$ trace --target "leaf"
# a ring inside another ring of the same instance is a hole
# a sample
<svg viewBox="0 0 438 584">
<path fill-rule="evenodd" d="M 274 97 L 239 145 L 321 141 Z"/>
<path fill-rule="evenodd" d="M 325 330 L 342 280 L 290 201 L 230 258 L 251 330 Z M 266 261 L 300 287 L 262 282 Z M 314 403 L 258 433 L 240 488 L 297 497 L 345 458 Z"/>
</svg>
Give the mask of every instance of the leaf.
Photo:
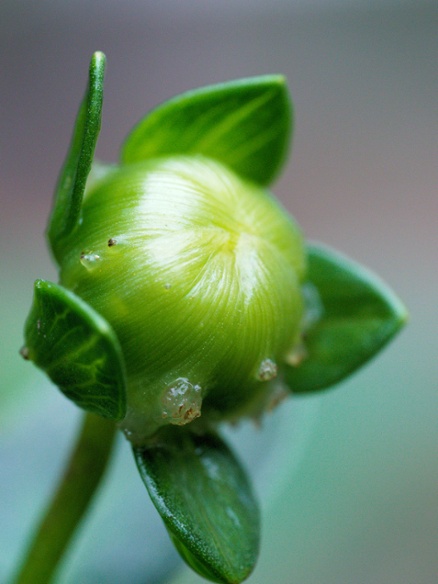
<svg viewBox="0 0 438 584">
<path fill-rule="evenodd" d="M 242 176 L 262 185 L 269 184 L 280 169 L 288 147 L 292 114 L 292 108 L 284 77 L 277 75 L 272 75 L 239 80 L 198 89 L 179 95 L 157 107 L 138 123 L 127 137 L 122 149 L 122 162 L 127 164 L 165 155 L 188 154 L 200 154 L 220 161 Z"/>
<path fill-rule="evenodd" d="M 285 381 L 294 393 L 307 392 L 326 388 L 344 379 L 369 360 L 401 329 L 407 318 L 406 309 L 392 291 L 372 273 L 341 255 L 324 247 L 310 246 L 308 250 L 310 291 L 316 292 L 316 300 L 309 307 L 310 311 L 320 311 L 320 315 L 306 332 L 304 341 L 307 357 L 296 367 L 287 367 Z"/>
<path fill-rule="evenodd" d="M 183 428 L 167 427 L 159 432 L 154 442 L 142 447 L 134 447 L 134 453 L 140 474 L 158 511 L 163 519 L 176 546 L 185 561 L 202 576 L 215 582 L 230 583 L 240 583 L 251 573 L 258 555 L 259 539 L 259 511 L 246 476 L 233 454 L 217 435 L 211 433 L 200 435 Z"/>
<path fill-rule="evenodd" d="M 89 69 L 89 80 L 87 90 L 79 110 L 70 147 L 59 178 L 55 193 L 54 204 L 47 231 L 48 239 L 55 257 L 59 263 L 62 258 L 64 246 L 63 241 L 76 227 L 80 218 L 81 206 L 87 180 L 93 160 L 95 148 L 100 130 L 103 98 L 103 88 L 106 59 L 104 53 L 96 52 L 92 57 Z"/>
<path fill-rule="evenodd" d="M 33 304 L 25 326 L 25 347 L 22 351 L 23 355 L 45 371 L 50 378 L 68 398 L 75 402 L 81 408 L 107 418 L 119 420 L 125 416 L 126 406 L 124 363 L 117 337 L 105 319 L 76 295 L 60 286 L 43 280 L 37 280 L 35 284 Z"/>
</svg>

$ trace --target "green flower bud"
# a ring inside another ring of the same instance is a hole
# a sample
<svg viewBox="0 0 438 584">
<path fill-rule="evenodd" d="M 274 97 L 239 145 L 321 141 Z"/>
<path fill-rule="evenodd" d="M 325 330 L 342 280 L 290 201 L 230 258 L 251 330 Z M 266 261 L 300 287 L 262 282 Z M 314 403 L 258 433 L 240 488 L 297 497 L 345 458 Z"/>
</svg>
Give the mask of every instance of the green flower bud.
<svg viewBox="0 0 438 584">
<path fill-rule="evenodd" d="M 305 274 L 305 253 L 302 237 L 298 226 L 268 191 L 243 179 L 220 163 L 203 156 L 176 156 L 117 167 L 92 183 L 83 201 L 81 220 L 69 239 L 61 265 L 61 284 L 83 299 L 107 320 L 118 337 L 126 364 L 128 413 L 120 426 L 135 440 L 165 424 L 183 425 L 202 415 L 212 419 L 234 418 L 243 414 L 258 415 L 271 400 L 278 387 L 282 364 L 298 343 L 303 309 L 301 283 Z"/>
</svg>

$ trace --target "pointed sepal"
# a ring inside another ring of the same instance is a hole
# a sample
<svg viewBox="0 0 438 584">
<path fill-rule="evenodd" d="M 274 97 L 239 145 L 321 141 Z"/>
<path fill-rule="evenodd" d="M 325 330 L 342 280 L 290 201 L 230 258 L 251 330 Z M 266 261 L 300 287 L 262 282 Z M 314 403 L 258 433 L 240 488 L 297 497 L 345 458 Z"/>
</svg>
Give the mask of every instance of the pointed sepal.
<svg viewBox="0 0 438 584">
<path fill-rule="evenodd" d="M 156 157 L 181 154 L 199 154 L 218 160 L 242 176 L 262 185 L 269 184 L 278 173 L 286 155 L 291 131 L 292 107 L 284 78 L 280 74 L 244 79 L 206 87 L 179 95 L 157 107 L 135 126 L 126 139 L 122 149 L 122 162 L 128 164 Z"/>
<path fill-rule="evenodd" d="M 259 544 L 259 510 L 247 478 L 239 463 L 227 446 L 215 433 L 198 434 L 186 429 L 169 427 L 160 431 L 149 445 L 134 448 L 134 453 L 140 474 L 158 511 L 163 519 L 173 541 L 184 560 L 196 571 L 209 580 L 222 583 L 239 583 L 248 577 L 257 559 Z"/>
<path fill-rule="evenodd" d="M 35 284 L 33 305 L 25 325 L 25 346 L 22 350 L 23 356 L 32 361 L 45 372 L 64 394 L 81 408 L 109 419 L 120 420 L 126 415 L 126 397 L 124 363 L 118 339 L 107 321 L 85 302 L 71 292 L 56 284 L 38 279 Z"/>
<path fill-rule="evenodd" d="M 309 324 L 304 333 L 305 358 L 295 365 L 286 367 L 285 381 L 293 393 L 307 392 L 326 388 L 346 378 L 379 352 L 403 326 L 407 318 L 407 311 L 395 294 L 376 276 L 366 269 L 336 252 L 321 246 L 312 245 L 308 247 L 308 258 L 309 266 L 307 287 Z"/>
<path fill-rule="evenodd" d="M 100 130 L 103 99 L 104 76 L 106 59 L 104 54 L 100 52 L 95 52 L 92 57 L 90 64 L 88 86 L 78 113 L 72 138 L 68 153 L 59 177 L 55 193 L 53 208 L 49 221 L 47 232 L 48 240 L 55 258 L 60 264 L 64 251 L 64 241 L 77 225 L 80 219 L 81 207 L 87 180 L 92 165 L 95 148 Z"/>
</svg>

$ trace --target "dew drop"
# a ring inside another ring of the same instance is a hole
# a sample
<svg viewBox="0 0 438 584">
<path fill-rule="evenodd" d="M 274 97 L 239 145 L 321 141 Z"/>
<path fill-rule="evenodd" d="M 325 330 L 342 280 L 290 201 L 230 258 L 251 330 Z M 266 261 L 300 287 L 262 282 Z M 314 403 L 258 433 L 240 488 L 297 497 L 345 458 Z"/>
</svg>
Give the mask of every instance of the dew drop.
<svg viewBox="0 0 438 584">
<path fill-rule="evenodd" d="M 194 385 L 186 378 L 181 377 L 177 379 L 167 387 L 163 393 L 161 400 L 162 408 L 162 418 L 167 420 L 169 423 L 177 425 L 184 425 L 192 421 L 201 415 L 202 396 L 202 388 L 198 385 Z"/>
<path fill-rule="evenodd" d="M 80 257 L 80 261 L 83 266 L 89 271 L 91 271 L 96 268 L 101 258 L 98 254 L 90 253 L 82 253 Z"/>
<path fill-rule="evenodd" d="M 264 359 L 261 363 L 258 370 L 257 374 L 257 378 L 261 381 L 268 381 L 274 379 L 277 375 L 278 369 L 276 363 L 270 359 Z"/>
</svg>

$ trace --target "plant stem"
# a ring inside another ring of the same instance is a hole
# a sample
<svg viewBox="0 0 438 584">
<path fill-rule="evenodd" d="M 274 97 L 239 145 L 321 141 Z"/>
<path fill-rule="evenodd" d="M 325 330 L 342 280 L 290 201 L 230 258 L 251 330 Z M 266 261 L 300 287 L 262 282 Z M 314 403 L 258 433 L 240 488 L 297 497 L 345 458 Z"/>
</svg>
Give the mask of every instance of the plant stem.
<svg viewBox="0 0 438 584">
<path fill-rule="evenodd" d="M 68 544 L 89 505 L 107 466 L 114 442 L 116 427 L 113 422 L 87 412 L 84 416 L 82 426 L 76 444 L 71 453 L 70 458 L 58 487 L 42 521 L 34 536 L 16 580 L 16 584 L 49 584 Z"/>
</svg>

